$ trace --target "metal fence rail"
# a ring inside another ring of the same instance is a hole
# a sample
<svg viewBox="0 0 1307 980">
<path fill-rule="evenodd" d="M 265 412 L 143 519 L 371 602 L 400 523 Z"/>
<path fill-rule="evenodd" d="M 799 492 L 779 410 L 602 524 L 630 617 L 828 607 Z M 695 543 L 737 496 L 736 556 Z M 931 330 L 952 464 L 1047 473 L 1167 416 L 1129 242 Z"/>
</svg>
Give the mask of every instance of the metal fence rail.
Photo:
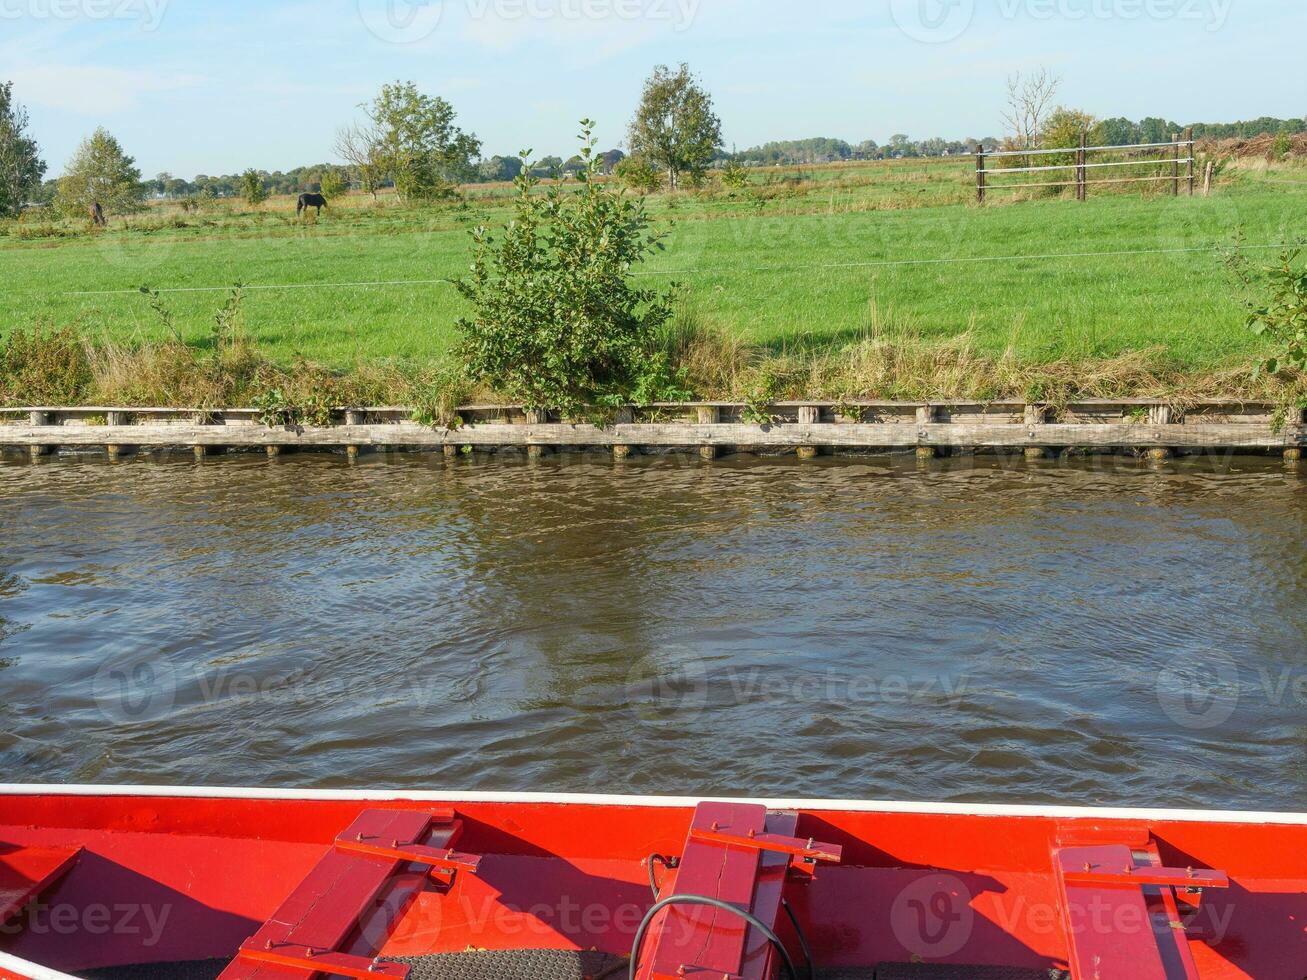
<svg viewBox="0 0 1307 980">
<path fill-rule="evenodd" d="M 976 184 L 977 202 L 984 204 L 990 192 L 1022 189 L 1076 187 L 1076 200 L 1087 201 L 1090 185 L 1170 182 L 1172 196 L 1179 196 L 1182 180 L 1190 196 L 1194 195 L 1196 183 L 1196 154 L 1192 128 L 1182 135 L 1176 134 L 1169 143 L 1154 143 L 1119 146 L 1088 146 L 1086 136 L 1082 133 L 1078 147 L 991 151 L 978 150 L 976 156 Z M 1074 158 L 1073 163 L 991 167 L 991 161 L 1015 158 L 1026 159 L 1054 155 Z M 1108 170 L 1121 167 L 1162 168 L 1162 172 L 1135 176 L 1090 178 L 1090 170 Z M 1072 172 L 1071 179 L 991 182 L 990 177 L 1039 174 L 1064 176 L 1067 171 Z M 1162 150 L 1161 159 L 1124 159 L 1091 161 L 1091 155 L 1155 153 Z"/>
</svg>

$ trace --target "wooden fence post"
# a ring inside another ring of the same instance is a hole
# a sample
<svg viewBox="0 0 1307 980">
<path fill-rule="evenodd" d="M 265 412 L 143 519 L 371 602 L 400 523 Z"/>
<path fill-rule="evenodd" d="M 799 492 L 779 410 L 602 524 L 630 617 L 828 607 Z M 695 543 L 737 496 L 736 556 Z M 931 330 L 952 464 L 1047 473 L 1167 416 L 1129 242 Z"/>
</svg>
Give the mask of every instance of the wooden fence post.
<svg viewBox="0 0 1307 980">
<path fill-rule="evenodd" d="M 207 445 L 197 443 L 192 446 L 194 458 L 198 461 L 202 460 L 209 454 L 210 450 Z M 208 425 L 210 421 L 207 413 L 201 412 L 193 414 L 191 420 L 193 425 L 199 426 Z"/>
<path fill-rule="evenodd" d="M 917 407 L 916 414 L 916 422 L 918 426 L 918 440 L 924 440 L 926 433 L 925 429 L 920 427 L 931 425 L 937 418 L 937 409 L 929 405 Z M 938 454 L 935 447 L 928 445 L 918 445 L 916 449 L 917 460 L 927 460 L 934 459 Z"/>
<path fill-rule="evenodd" d="M 1307 425 L 1307 410 L 1295 409 L 1291 417 L 1292 421 L 1285 426 L 1285 437 L 1295 439 L 1295 444 L 1284 449 L 1283 456 L 1286 463 L 1296 467 L 1303 457 L 1303 446 L 1304 438 L 1307 434 L 1304 430 L 1304 426 Z"/>
<path fill-rule="evenodd" d="M 539 410 L 527 410 L 526 415 L 526 425 L 531 426 L 544 425 L 549 423 L 549 412 Z M 527 458 L 532 459 L 540 459 L 549 453 L 549 447 L 539 444 L 527 444 Z"/>
<path fill-rule="evenodd" d="M 1076 173 L 1077 189 L 1077 199 L 1082 202 L 1087 201 L 1087 136 L 1083 131 L 1080 136 L 1077 158 L 1077 169 Z"/>
<path fill-rule="evenodd" d="M 48 426 L 53 424 L 53 419 L 51 413 L 42 411 L 31 411 L 29 415 L 29 421 L 32 426 Z M 51 453 L 54 447 L 47 445 L 31 445 L 30 450 L 30 455 L 33 460 Z"/>
<path fill-rule="evenodd" d="M 816 406 L 803 406 L 798 409 L 798 424 L 803 425 L 815 425 L 821 422 L 821 408 Z M 809 460 L 816 458 L 820 453 L 819 447 L 815 445 L 801 445 L 797 450 L 798 459 Z"/>
<path fill-rule="evenodd" d="M 1188 145 L 1187 181 L 1188 183 L 1188 196 L 1194 196 L 1196 181 L 1196 148 L 1193 137 L 1193 127 L 1188 127 L 1185 132 L 1185 139 Z"/>
<path fill-rule="evenodd" d="M 1149 424 L 1153 426 L 1162 426 L 1174 424 L 1173 413 L 1171 407 L 1166 405 L 1154 405 L 1149 408 Z M 1173 454 L 1172 449 L 1168 446 L 1154 446 L 1146 449 L 1146 455 L 1149 460 L 1159 462 L 1169 460 Z"/>
<path fill-rule="evenodd" d="M 697 420 L 700 425 L 718 424 L 720 420 L 720 408 L 715 406 L 697 406 Z M 708 445 L 701 445 L 699 449 L 700 456 L 706 460 L 712 460 L 717 458 L 718 450 L 716 446 Z"/>
<path fill-rule="evenodd" d="M 363 412 L 355 410 L 347 410 L 345 413 L 345 421 L 346 425 L 351 426 L 361 425 L 365 424 L 366 417 Z M 356 444 L 348 444 L 346 448 L 347 457 L 351 462 L 358 458 L 360 451 L 360 447 Z"/>
<path fill-rule="evenodd" d="M 1206 165 L 1205 170 L 1203 193 L 1204 198 L 1210 196 L 1214 173 L 1214 161 L 1209 160 Z"/>
<path fill-rule="evenodd" d="M 982 146 L 978 146 L 976 157 L 976 178 L 977 200 L 978 204 L 984 204 L 986 199 L 986 155 Z"/>
<path fill-rule="evenodd" d="M 1172 196 L 1178 197 L 1179 193 L 1180 170 L 1179 167 L 1180 135 L 1177 133 L 1172 133 L 1172 158 L 1171 162 L 1172 170 Z"/>
<path fill-rule="evenodd" d="M 110 427 L 118 427 L 128 425 L 128 415 L 124 412 L 111 412 L 106 413 L 106 424 Z M 109 444 L 105 447 L 109 461 L 115 461 L 119 458 L 122 448 L 121 444 Z"/>
<path fill-rule="evenodd" d="M 1049 408 L 1044 405 L 1025 405 L 1024 410 L 1024 423 L 1027 427 L 1029 434 L 1033 437 L 1037 427 L 1045 424 L 1048 419 Z M 1041 446 L 1027 446 L 1024 451 L 1024 455 L 1027 460 L 1040 460 L 1046 458 L 1049 454 L 1048 448 Z"/>
<path fill-rule="evenodd" d="M 635 420 L 635 411 L 630 407 L 619 409 L 616 414 L 615 425 L 634 424 Z M 632 455 L 633 446 L 625 444 L 615 444 L 612 449 L 613 457 L 619 460 L 627 459 Z"/>
</svg>

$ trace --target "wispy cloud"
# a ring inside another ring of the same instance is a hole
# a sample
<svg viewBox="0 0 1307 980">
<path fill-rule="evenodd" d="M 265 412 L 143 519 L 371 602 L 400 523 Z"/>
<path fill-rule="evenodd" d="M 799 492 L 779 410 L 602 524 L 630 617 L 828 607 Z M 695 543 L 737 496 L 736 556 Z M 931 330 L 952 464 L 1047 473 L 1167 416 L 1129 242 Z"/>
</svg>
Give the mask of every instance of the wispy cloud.
<svg viewBox="0 0 1307 980">
<path fill-rule="evenodd" d="M 23 94 L 24 101 L 30 104 L 90 116 L 109 116 L 133 110 L 142 104 L 146 95 L 202 85 L 207 79 L 199 75 L 154 72 L 95 66 L 42 64 L 38 66 L 21 66 L 10 68 L 7 74 Z"/>
</svg>

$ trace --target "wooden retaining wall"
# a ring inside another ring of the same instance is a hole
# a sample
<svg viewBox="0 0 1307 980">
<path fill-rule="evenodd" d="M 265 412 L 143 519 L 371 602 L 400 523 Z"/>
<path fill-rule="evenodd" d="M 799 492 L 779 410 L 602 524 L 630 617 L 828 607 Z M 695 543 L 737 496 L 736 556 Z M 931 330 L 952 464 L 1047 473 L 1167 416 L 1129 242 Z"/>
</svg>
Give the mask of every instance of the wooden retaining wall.
<svg viewBox="0 0 1307 980">
<path fill-rule="evenodd" d="M 63 447 L 104 447 L 112 456 L 128 450 L 190 445 L 199 455 L 210 449 L 344 449 L 356 453 L 360 447 L 458 450 L 464 447 L 488 450 L 517 447 L 535 451 L 564 447 L 611 449 L 619 456 L 640 450 L 698 450 L 708 457 L 735 449 L 816 454 L 823 450 L 916 450 L 925 457 L 942 450 L 1024 451 L 1033 456 L 1060 449 L 1095 451 L 1142 450 L 1158 456 L 1174 451 L 1230 450 L 1279 451 L 1297 459 L 1307 442 L 1307 425 L 1302 412 L 1284 413 L 1267 404 L 1212 402 L 1178 408 L 1155 400 L 1091 400 L 1055 407 L 1020 403 L 788 402 L 767 406 L 760 424 L 758 409 L 735 403 L 676 403 L 621 410 L 600 421 L 565 420 L 504 406 L 467 406 L 458 411 L 461 424 L 451 428 L 425 426 L 413 421 L 411 408 L 367 407 L 333 411 L 330 425 L 265 425 L 257 409 L 192 410 L 127 407 L 26 407 L 0 410 L 0 447 L 28 447 L 34 456 Z"/>
</svg>

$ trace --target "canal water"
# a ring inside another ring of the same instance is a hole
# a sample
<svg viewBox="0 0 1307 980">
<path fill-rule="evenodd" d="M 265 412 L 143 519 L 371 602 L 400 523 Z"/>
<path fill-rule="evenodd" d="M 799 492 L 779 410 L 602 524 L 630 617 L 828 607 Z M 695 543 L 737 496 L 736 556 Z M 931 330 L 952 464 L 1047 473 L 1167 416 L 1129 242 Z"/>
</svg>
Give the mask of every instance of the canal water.
<svg viewBox="0 0 1307 980">
<path fill-rule="evenodd" d="M 925 465 L 899 458 L 797 460 L 585 457 L 459 459 L 387 453 L 349 464 L 340 456 L 176 458 L 110 464 L 89 458 L 0 463 L 0 767 L 5 781 L 512 790 L 1305 809 L 1307 800 L 1307 477 L 1266 459 L 1205 460 L 1159 466 L 1128 460 L 1041 464 L 964 458 Z"/>
</svg>

